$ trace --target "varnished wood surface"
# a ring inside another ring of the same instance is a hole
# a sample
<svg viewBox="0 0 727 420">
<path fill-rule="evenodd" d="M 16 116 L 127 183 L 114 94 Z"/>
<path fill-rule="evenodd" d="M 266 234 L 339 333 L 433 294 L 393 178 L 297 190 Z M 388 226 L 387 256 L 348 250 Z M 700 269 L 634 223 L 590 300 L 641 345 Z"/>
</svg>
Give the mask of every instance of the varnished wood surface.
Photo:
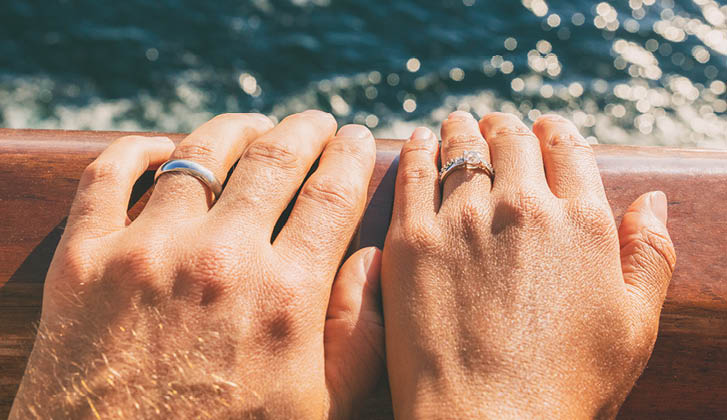
<svg viewBox="0 0 727 420">
<path fill-rule="evenodd" d="M 660 189 L 669 196 L 669 228 L 678 253 L 678 264 L 662 315 L 659 337 L 652 359 L 621 412 L 620 418 L 727 419 L 727 231 L 727 152 L 604 146 L 597 146 L 597 155 L 610 202 L 618 220 L 629 204 L 643 192 Z M 55 247 L 61 235 L 66 215 L 81 171 L 107 144 L 122 133 L 24 130 L 0 129 L 0 415 L 6 415 L 21 377 L 34 334 L 34 324 L 38 319 L 44 277 Z M 390 215 L 397 158 L 401 141 L 379 140 L 377 166 L 369 191 L 370 200 L 356 244 L 382 246 Z M 363 405 L 360 418 L 368 419 L 391 419 L 391 409 L 386 384 L 384 380 L 377 395 Z M 133 213 L 142 209 L 152 178 L 146 174 L 135 191 Z M 183 135 L 169 135 L 177 142 Z"/>
</svg>

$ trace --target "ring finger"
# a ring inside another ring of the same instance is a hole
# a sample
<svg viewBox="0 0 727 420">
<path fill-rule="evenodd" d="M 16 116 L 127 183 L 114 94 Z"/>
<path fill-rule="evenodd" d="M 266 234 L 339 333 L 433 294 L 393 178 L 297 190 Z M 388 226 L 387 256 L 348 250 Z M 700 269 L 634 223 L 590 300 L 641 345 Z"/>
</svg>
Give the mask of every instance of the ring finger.
<svg viewBox="0 0 727 420">
<path fill-rule="evenodd" d="M 272 128 L 274 124 L 266 117 L 259 114 L 223 114 L 212 119 L 198 128 L 177 145 L 170 160 L 188 160 L 201 165 L 211 171 L 220 183 L 224 183 L 231 168 L 252 141 Z M 180 217 L 193 217 L 207 213 L 211 204 L 211 192 L 195 177 L 179 173 L 168 173 L 159 177 L 152 196 L 141 217 L 162 213 L 166 216 L 173 215 Z"/>
<path fill-rule="evenodd" d="M 462 158 L 466 152 L 471 151 L 478 152 L 484 162 L 490 162 L 489 148 L 479 129 L 478 123 L 469 112 L 455 111 L 443 122 L 441 132 L 442 139 L 441 154 L 441 160 L 443 168 L 452 159 Z M 489 192 L 491 188 L 491 180 L 488 174 L 483 171 L 459 169 L 449 175 L 443 185 L 443 204 L 451 194 L 455 194 L 459 191 L 470 190 L 464 194 L 469 195 L 469 191 L 475 191 Z"/>
</svg>

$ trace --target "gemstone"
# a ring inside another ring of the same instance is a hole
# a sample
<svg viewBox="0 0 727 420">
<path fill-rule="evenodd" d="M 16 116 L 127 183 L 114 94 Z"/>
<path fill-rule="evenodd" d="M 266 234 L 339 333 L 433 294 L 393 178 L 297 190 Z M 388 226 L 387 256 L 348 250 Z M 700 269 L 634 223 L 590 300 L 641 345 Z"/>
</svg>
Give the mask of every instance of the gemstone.
<svg viewBox="0 0 727 420">
<path fill-rule="evenodd" d="M 482 161 L 481 157 L 479 153 L 475 151 L 467 151 L 464 155 L 464 161 L 465 161 L 467 165 L 478 165 Z"/>
</svg>

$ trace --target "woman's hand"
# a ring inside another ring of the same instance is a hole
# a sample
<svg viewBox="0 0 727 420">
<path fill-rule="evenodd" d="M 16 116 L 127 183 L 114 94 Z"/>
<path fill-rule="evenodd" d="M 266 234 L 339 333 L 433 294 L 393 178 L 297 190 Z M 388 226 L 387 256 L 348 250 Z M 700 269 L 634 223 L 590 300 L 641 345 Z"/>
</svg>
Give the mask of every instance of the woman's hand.
<svg viewBox="0 0 727 420">
<path fill-rule="evenodd" d="M 660 311 L 675 264 L 675 253 L 666 228 L 667 206 L 665 194 L 656 191 L 642 196 L 630 206 L 618 230 L 607 201 L 592 149 L 569 121 L 551 115 L 535 122 L 533 133 L 513 115 L 490 114 L 478 122 L 467 113 L 455 112 L 443 123 L 441 162 L 462 156 L 464 151 L 476 150 L 494 164 L 494 184 L 484 171 L 462 170 L 453 173 L 440 187 L 437 174 L 438 143 L 430 131 L 419 128 L 403 148 L 398 171 L 394 213 L 383 256 L 382 284 L 389 374 L 396 418 L 585 418 L 614 416 L 650 357 L 657 334 Z"/>
<path fill-rule="evenodd" d="M 287 118 L 275 127 L 265 116 L 248 114 L 220 115 L 199 128 L 176 147 L 166 138 L 123 137 L 114 143 L 85 171 L 62 238 L 47 276 L 39 332 L 11 418 L 345 418 L 376 382 L 383 368 L 383 329 L 378 305 L 379 253 L 374 247 L 354 254 L 335 275 L 364 209 L 367 188 L 375 160 L 375 142 L 368 129 L 347 125 L 336 134 L 336 121 L 327 113 L 309 111 Z M 223 182 L 234 163 L 240 159 L 219 200 L 211 209 L 208 190 L 193 176 L 174 174 L 161 175 L 147 207 L 132 223 L 126 214 L 131 190 L 138 176 L 169 159 L 187 159 L 207 167 Z M 275 239 L 271 240 L 277 220 L 294 199 L 291 215 Z M 320 155 L 320 163 L 308 181 L 302 181 Z"/>
</svg>

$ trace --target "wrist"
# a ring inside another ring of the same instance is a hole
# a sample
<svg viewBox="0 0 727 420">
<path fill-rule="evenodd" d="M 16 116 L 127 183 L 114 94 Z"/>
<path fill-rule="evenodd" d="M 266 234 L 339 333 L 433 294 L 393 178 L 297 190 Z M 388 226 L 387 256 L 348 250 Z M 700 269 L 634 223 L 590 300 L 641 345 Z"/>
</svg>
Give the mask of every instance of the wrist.
<svg viewBox="0 0 727 420">
<path fill-rule="evenodd" d="M 416 385 L 408 388 L 412 391 L 398 394 L 392 385 L 392 392 L 396 417 L 404 419 L 439 419 L 462 418 L 501 419 L 541 418 L 546 419 L 575 419 L 614 418 L 620 404 L 601 404 L 597 398 L 590 398 L 585 390 L 575 391 L 566 386 L 550 383 L 534 378 L 530 382 L 521 379 L 497 380 L 490 378 L 459 377 L 417 378 L 409 382 Z"/>
</svg>

